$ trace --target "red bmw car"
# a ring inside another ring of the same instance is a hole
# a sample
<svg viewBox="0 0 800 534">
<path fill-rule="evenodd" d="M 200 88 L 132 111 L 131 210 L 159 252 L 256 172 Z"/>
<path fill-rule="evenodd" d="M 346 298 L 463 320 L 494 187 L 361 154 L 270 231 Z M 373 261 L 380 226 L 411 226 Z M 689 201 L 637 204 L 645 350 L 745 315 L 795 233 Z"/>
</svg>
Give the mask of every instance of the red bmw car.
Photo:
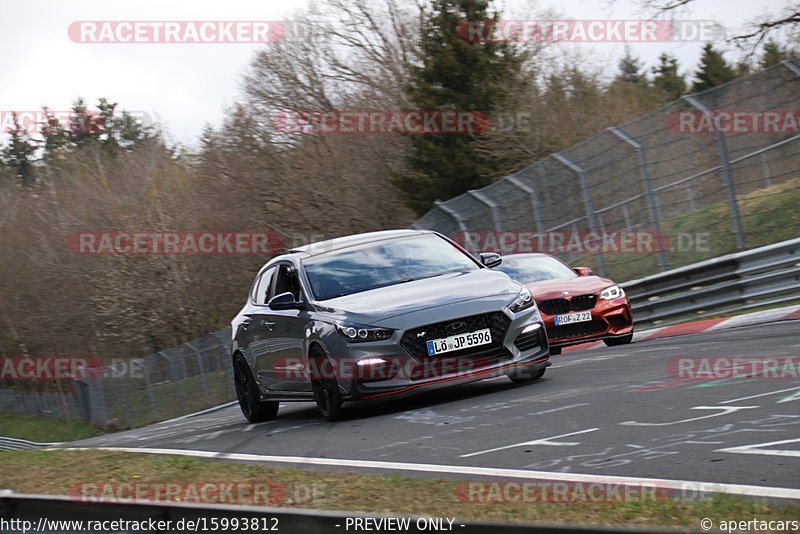
<svg viewBox="0 0 800 534">
<path fill-rule="evenodd" d="M 563 347 L 591 341 L 602 340 L 608 347 L 631 343 L 634 328 L 631 307 L 623 289 L 610 280 L 593 275 L 591 269 L 584 267 L 572 268 L 552 256 L 541 253 L 515 254 L 503 256 L 502 263 L 496 267 L 527 287 L 533 295 L 544 321 L 550 342 L 550 354 L 559 355 Z"/>
</svg>

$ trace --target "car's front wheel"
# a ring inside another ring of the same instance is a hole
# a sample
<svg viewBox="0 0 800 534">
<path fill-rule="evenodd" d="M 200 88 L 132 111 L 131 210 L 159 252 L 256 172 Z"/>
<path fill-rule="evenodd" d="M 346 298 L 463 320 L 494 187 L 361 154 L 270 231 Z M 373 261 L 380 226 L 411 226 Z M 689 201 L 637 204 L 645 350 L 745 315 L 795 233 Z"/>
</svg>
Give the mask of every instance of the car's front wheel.
<svg viewBox="0 0 800 534">
<path fill-rule="evenodd" d="M 314 364 L 314 371 L 311 377 L 314 397 L 319 413 L 329 421 L 335 421 L 340 419 L 342 414 L 342 397 L 334 373 L 325 371 L 334 366 L 325 366 L 328 362 L 327 357 L 320 348 L 316 347 L 311 352 L 311 357 Z"/>
<path fill-rule="evenodd" d="M 605 344 L 610 347 L 623 345 L 631 343 L 633 336 L 633 331 L 629 334 L 624 336 L 604 339 Z"/>
<path fill-rule="evenodd" d="M 274 401 L 260 401 L 258 388 L 253 378 L 247 363 L 241 355 L 237 354 L 233 362 L 235 387 L 239 404 L 243 414 L 248 421 L 252 423 L 262 422 L 274 419 L 277 415 L 279 403 Z"/>
</svg>

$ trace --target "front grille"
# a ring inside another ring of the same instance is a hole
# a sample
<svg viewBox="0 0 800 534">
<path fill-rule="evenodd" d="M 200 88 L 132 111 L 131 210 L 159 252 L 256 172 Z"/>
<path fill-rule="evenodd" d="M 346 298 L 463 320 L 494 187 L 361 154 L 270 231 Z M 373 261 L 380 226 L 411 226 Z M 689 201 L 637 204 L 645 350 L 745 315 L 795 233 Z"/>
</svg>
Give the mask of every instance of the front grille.
<svg viewBox="0 0 800 534">
<path fill-rule="evenodd" d="M 519 335 L 514 342 L 515 346 L 521 351 L 525 351 L 542 345 L 542 329 L 540 328 L 533 331 Z"/>
<path fill-rule="evenodd" d="M 548 330 L 550 340 L 580 337 L 585 335 L 604 332 L 607 328 L 607 323 L 602 319 L 595 319 L 591 321 L 575 323 L 566 325 L 556 326 Z"/>
<path fill-rule="evenodd" d="M 498 347 L 473 355 L 463 355 L 449 358 L 450 353 L 446 353 L 440 356 L 428 357 L 415 364 L 410 373 L 410 380 L 415 381 L 433 378 L 441 378 L 448 375 L 457 374 L 473 371 L 510 360 L 513 355 L 504 347 Z"/>
<path fill-rule="evenodd" d="M 592 310 L 595 306 L 597 301 L 597 296 L 594 294 L 577 295 L 569 299 L 563 298 L 544 300 L 537 302 L 540 310 L 549 315 L 565 314 L 574 311 Z"/>
<path fill-rule="evenodd" d="M 427 325 L 406 331 L 401 340 L 401 346 L 412 356 L 420 360 L 428 358 L 427 341 L 442 338 L 461 333 L 472 332 L 487 328 L 491 330 L 492 343 L 441 354 L 438 358 L 448 358 L 477 355 L 490 352 L 494 349 L 500 349 L 511 321 L 503 312 L 494 312 L 492 313 L 470 316 Z M 457 322 L 464 322 L 463 326 L 456 331 L 450 330 L 447 326 Z"/>
</svg>

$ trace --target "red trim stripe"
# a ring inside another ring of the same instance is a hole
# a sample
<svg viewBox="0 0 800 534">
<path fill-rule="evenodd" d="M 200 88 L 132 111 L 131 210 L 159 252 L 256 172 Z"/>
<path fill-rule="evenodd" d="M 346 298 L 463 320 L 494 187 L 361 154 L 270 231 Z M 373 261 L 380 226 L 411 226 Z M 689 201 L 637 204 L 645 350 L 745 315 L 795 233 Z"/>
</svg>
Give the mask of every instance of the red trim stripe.
<svg viewBox="0 0 800 534">
<path fill-rule="evenodd" d="M 439 379 L 434 381 L 411 385 L 400 389 L 366 396 L 356 400 L 366 400 L 374 398 L 398 394 L 414 389 L 435 384 L 472 377 L 499 371 L 509 368 L 519 367 L 523 367 L 544 362 L 548 360 L 550 356 L 546 356 L 530 362 L 507 365 L 496 368 L 487 369 L 470 373 L 465 375 L 461 375 Z"/>
</svg>

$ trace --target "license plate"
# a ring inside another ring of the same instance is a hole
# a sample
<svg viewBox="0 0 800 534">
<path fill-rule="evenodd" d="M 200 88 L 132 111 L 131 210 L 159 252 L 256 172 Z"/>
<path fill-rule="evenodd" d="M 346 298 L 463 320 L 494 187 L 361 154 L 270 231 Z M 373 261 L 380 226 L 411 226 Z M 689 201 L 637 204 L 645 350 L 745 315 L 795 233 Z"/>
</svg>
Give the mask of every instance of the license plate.
<svg viewBox="0 0 800 534">
<path fill-rule="evenodd" d="M 561 315 L 555 316 L 554 320 L 556 326 L 576 323 L 581 322 L 591 321 L 592 317 L 591 312 L 588 311 L 571 314 Z"/>
<path fill-rule="evenodd" d="M 432 356 L 463 349 L 492 343 L 490 328 L 477 331 L 449 336 L 450 337 L 436 339 L 427 341 L 428 356 Z"/>
</svg>

